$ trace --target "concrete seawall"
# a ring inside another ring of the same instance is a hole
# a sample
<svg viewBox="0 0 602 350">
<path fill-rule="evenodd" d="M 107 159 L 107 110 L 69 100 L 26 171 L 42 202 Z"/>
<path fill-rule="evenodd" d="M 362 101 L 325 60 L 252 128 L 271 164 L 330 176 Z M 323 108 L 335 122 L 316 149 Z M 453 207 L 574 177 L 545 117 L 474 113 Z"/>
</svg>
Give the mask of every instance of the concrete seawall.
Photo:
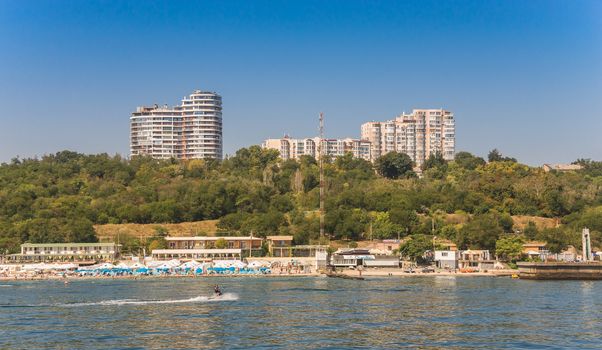
<svg viewBox="0 0 602 350">
<path fill-rule="evenodd" d="M 602 262 L 589 262 L 585 263 L 581 262 L 572 263 L 564 262 L 549 262 L 545 263 L 529 262 L 518 262 L 519 274 L 521 279 L 552 280 L 602 280 Z"/>
</svg>

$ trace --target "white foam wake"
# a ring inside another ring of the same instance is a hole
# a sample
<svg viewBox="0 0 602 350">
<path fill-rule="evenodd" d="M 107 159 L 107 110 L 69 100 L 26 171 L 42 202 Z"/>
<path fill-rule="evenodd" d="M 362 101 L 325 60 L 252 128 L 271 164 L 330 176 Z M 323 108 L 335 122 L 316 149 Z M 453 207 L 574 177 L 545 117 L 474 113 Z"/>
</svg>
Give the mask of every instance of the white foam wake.
<svg viewBox="0 0 602 350">
<path fill-rule="evenodd" d="M 190 303 L 215 302 L 224 301 L 231 301 L 238 300 L 238 295 L 231 293 L 225 293 L 219 297 L 213 297 L 201 296 L 185 299 L 152 300 L 124 299 L 106 300 L 97 302 L 62 304 L 56 305 L 62 307 L 69 307 L 92 306 L 105 306 L 128 305 L 136 305 L 159 304 L 167 304 Z"/>
</svg>

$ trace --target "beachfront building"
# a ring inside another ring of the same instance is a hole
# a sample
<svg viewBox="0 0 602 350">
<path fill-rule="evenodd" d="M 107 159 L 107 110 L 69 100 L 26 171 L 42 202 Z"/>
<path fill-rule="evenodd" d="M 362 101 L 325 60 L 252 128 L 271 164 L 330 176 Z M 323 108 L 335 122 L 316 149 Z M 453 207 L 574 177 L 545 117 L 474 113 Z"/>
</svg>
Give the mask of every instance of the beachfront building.
<svg viewBox="0 0 602 350">
<path fill-rule="evenodd" d="M 550 255 L 550 253 L 546 246 L 548 244 L 545 242 L 535 241 L 531 241 L 523 244 L 523 249 L 522 254 L 523 254 L 529 257 L 544 260 Z"/>
<path fill-rule="evenodd" d="M 400 268 L 400 260 L 398 256 L 373 254 L 368 249 L 338 249 L 331 257 L 331 266 L 338 267 L 360 267 L 358 266 L 367 267 L 391 267 Z"/>
<path fill-rule="evenodd" d="M 282 160 L 294 159 L 298 160 L 301 156 L 306 155 L 319 159 L 320 155 L 319 145 L 320 143 L 320 138 L 293 139 L 287 136 L 279 139 L 267 139 L 262 144 L 262 148 L 267 149 L 273 149 L 278 151 Z M 368 161 L 372 161 L 371 148 L 370 141 L 348 138 L 343 139 L 322 139 L 323 152 L 326 156 L 335 157 L 342 156 L 350 152 L 356 158 L 360 158 Z"/>
<path fill-rule="evenodd" d="M 150 107 L 139 107 L 130 115 L 130 150 L 131 156 L 140 156 L 145 155 L 161 159 L 172 158 L 183 159 L 222 158 L 222 97 L 216 93 L 197 90 L 183 98 L 180 105 L 172 107 L 155 105 Z"/>
<path fill-rule="evenodd" d="M 215 258 L 226 259 L 231 259 L 252 256 L 262 256 L 262 240 L 264 239 L 252 236 L 238 237 L 225 236 L 221 237 L 192 236 L 190 237 L 166 237 L 168 248 L 153 250 L 151 255 L 157 259 L 171 259 L 175 258 L 188 259 L 211 259 Z M 223 243 L 218 243 L 218 241 L 223 241 Z"/>
<path fill-rule="evenodd" d="M 83 264 L 115 261 L 119 256 L 121 246 L 114 243 L 51 243 L 47 244 L 27 243 L 21 244 L 21 253 L 8 255 L 6 261 L 10 263 L 29 263 L 52 262 L 70 262 Z"/>
<path fill-rule="evenodd" d="M 434 260 L 438 268 L 443 269 L 454 269 L 458 268 L 459 252 L 456 250 L 434 250 Z"/>
<path fill-rule="evenodd" d="M 151 253 L 153 260 L 170 260 L 174 259 L 202 261 L 225 260 L 240 260 L 243 255 L 242 249 L 203 249 L 193 248 L 191 249 L 154 249 Z"/>
<path fill-rule="evenodd" d="M 292 257 L 292 246 L 293 236 L 287 235 L 281 235 L 279 236 L 267 236 L 266 239 L 268 247 L 268 252 L 269 256 L 274 257 Z"/>
<path fill-rule="evenodd" d="M 495 260 L 491 259 L 490 252 L 487 250 L 465 250 L 460 252 L 460 257 L 458 263 L 458 267 L 461 269 L 473 270 L 482 271 L 486 270 L 493 269 L 495 265 Z"/>
<path fill-rule="evenodd" d="M 364 261 L 369 260 L 375 259 L 374 255 L 370 255 L 369 250 L 363 249 L 340 249 L 332 254 L 330 264 L 335 267 L 355 267 L 364 265 Z"/>
<path fill-rule="evenodd" d="M 453 112 L 441 109 L 414 109 L 412 113 L 408 114 L 403 113 L 393 120 L 381 122 L 374 121 L 361 124 L 361 139 L 369 141 L 371 145 L 371 153 L 373 160 L 390 152 L 406 153 L 417 165 L 421 166 L 430 154 L 441 153 L 444 159 L 453 161 L 455 154 L 455 122 Z"/>
</svg>

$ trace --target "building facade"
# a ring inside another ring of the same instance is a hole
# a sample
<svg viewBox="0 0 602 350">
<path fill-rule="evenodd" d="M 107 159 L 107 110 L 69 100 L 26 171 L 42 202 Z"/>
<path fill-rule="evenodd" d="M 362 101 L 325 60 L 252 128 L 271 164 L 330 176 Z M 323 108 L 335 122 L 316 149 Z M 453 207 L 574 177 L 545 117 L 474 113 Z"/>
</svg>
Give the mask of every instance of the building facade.
<svg viewBox="0 0 602 350">
<path fill-rule="evenodd" d="M 139 107 L 132 114 L 130 118 L 130 150 L 131 156 L 147 155 L 159 159 L 175 158 L 180 159 L 195 159 L 210 158 L 221 159 L 223 155 L 222 122 L 222 97 L 215 93 L 197 90 L 183 98 L 180 106 L 170 107 L 166 106 Z"/>
<path fill-rule="evenodd" d="M 191 254 L 197 254 L 198 257 L 208 255 L 206 254 L 221 251 L 225 254 L 235 254 L 228 257 L 241 256 L 262 256 L 262 238 L 249 236 L 241 237 L 225 236 L 223 237 L 192 236 L 188 237 L 166 237 L 168 249 L 153 250 L 153 256 L 158 255 L 165 257 L 187 257 Z M 225 246 L 219 248 L 216 246 L 219 240 L 225 241 Z"/>
<path fill-rule="evenodd" d="M 374 159 L 393 151 L 407 154 L 418 166 L 422 165 L 429 155 L 439 152 L 447 160 L 453 160 L 455 155 L 455 122 L 453 113 L 442 109 L 414 109 L 411 114 L 402 114 L 393 120 L 381 122 L 368 122 L 361 125 L 361 139 L 371 142 L 371 154 Z"/>
<path fill-rule="evenodd" d="M 287 135 L 283 138 L 277 139 L 267 139 L 262 143 L 262 147 L 266 149 L 274 149 L 280 152 L 280 156 L 283 160 L 294 159 L 299 159 L 301 156 L 306 155 L 319 159 L 320 155 L 319 143 L 321 138 L 290 139 Z M 371 145 L 369 141 L 349 138 L 343 139 L 322 139 L 323 153 L 328 156 L 333 157 L 343 156 L 347 153 L 351 153 L 354 157 L 364 159 L 368 161 L 372 161 L 371 149 Z"/>
<path fill-rule="evenodd" d="M 59 243 L 43 244 L 25 243 L 21 245 L 21 254 L 7 255 L 7 261 L 13 263 L 28 263 L 51 262 L 63 262 L 86 263 L 105 261 L 115 261 L 119 256 L 121 246 L 114 243 Z"/>
</svg>

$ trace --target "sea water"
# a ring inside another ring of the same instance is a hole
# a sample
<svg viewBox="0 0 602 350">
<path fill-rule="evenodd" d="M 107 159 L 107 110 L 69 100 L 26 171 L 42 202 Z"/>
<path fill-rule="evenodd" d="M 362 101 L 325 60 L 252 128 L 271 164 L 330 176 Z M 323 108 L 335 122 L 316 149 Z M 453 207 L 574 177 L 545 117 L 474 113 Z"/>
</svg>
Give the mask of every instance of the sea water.
<svg viewBox="0 0 602 350">
<path fill-rule="evenodd" d="M 231 277 L 233 278 L 76 280 L 66 285 L 61 281 L 20 281 L 0 282 L 0 348 L 127 349 L 218 349 L 387 348 L 412 347 L 461 349 L 478 347 L 501 348 L 602 348 L 602 282 L 582 281 L 529 281 L 504 278 L 478 277 L 405 277 L 369 278 L 363 281 L 318 277 Z M 210 298 L 214 284 L 219 284 L 225 293 L 220 299 Z"/>
</svg>

